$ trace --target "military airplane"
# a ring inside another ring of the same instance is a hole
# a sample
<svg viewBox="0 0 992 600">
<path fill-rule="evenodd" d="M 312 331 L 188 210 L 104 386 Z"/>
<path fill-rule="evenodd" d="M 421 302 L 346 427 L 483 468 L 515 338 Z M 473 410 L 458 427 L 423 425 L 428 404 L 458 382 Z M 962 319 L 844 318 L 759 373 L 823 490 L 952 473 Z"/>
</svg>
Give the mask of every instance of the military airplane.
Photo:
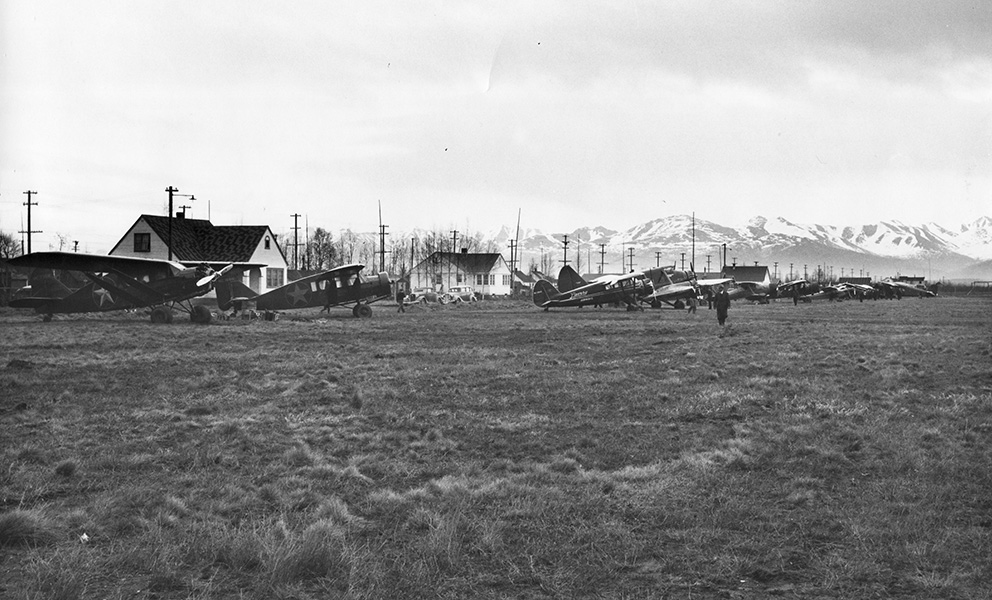
<svg viewBox="0 0 992 600">
<path fill-rule="evenodd" d="M 365 280 L 361 275 L 364 264 L 348 264 L 299 279 L 262 294 L 255 292 L 238 280 L 229 278 L 223 279 L 216 284 L 218 305 L 221 310 L 233 309 L 236 313 L 252 302 L 259 311 L 273 311 L 313 307 L 322 307 L 322 312 L 330 307 L 353 304 L 352 311 L 354 316 L 366 318 L 372 315 L 371 303 L 391 296 L 390 280 L 387 274 L 381 271 L 374 279 Z"/>
<path fill-rule="evenodd" d="M 232 264 L 216 271 L 206 265 L 188 267 L 176 262 L 166 260 L 59 252 L 37 252 L 10 259 L 9 264 L 15 267 L 35 269 L 30 277 L 31 285 L 18 291 L 8 305 L 17 308 L 33 308 L 48 323 L 54 314 L 100 312 L 125 309 L 150 308 L 151 321 L 158 323 L 172 322 L 172 308 L 178 308 L 188 313 L 192 322 L 206 323 L 211 320 L 210 310 L 202 305 L 194 305 L 189 301 L 210 291 L 218 279 L 231 269 Z M 53 270 L 79 273 L 89 282 L 76 289 L 64 285 L 52 274 Z"/>
<path fill-rule="evenodd" d="M 563 307 L 599 306 L 607 304 L 625 304 L 628 310 L 635 310 L 639 308 L 639 303 L 654 291 L 652 281 L 641 272 L 633 272 L 621 275 L 606 275 L 587 283 L 571 266 L 565 265 L 559 273 L 559 289 L 546 280 L 538 280 L 534 286 L 533 299 L 535 305 L 545 309 Z"/>
<path fill-rule="evenodd" d="M 916 286 L 905 282 L 886 278 L 879 282 L 880 287 L 887 297 L 893 297 L 900 298 L 904 296 L 917 296 L 921 298 L 928 297 L 934 297 L 938 294 L 931 289 L 920 286 Z"/>
</svg>

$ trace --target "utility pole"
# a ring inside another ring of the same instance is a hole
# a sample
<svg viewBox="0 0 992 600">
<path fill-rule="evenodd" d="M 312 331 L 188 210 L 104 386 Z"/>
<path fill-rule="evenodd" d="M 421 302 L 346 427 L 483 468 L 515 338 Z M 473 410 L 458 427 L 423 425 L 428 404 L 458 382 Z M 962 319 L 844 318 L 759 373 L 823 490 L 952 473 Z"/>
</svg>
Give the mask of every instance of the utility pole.
<svg viewBox="0 0 992 600">
<path fill-rule="evenodd" d="M 191 206 L 187 205 L 182 205 L 178 208 L 182 210 L 183 217 L 185 218 L 186 216 L 186 209 L 191 208 Z"/>
<path fill-rule="evenodd" d="M 634 257 L 634 253 L 635 249 L 632 247 L 628 249 L 629 251 L 629 270 L 632 272 L 634 269 L 634 265 L 633 261 Z"/>
<path fill-rule="evenodd" d="M 386 271 L 385 266 L 385 236 L 390 234 L 386 233 L 387 225 L 379 224 L 380 248 L 380 271 Z"/>
<path fill-rule="evenodd" d="M 168 260 L 172 261 L 172 242 L 173 196 L 179 190 L 170 185 L 166 190 L 169 194 L 168 207 L 168 239 L 167 243 L 168 249 Z"/>
<path fill-rule="evenodd" d="M 450 284 L 451 280 L 452 270 L 456 270 L 455 260 L 457 259 L 457 248 L 458 230 L 451 230 L 453 240 L 452 245 L 452 254 L 449 261 L 448 287 L 450 289 Z M 457 284 L 457 275 L 455 280 Z"/>
<path fill-rule="evenodd" d="M 606 244 L 600 243 L 600 259 L 599 275 L 604 273 L 605 260 L 605 256 L 606 252 L 605 249 Z"/>
<path fill-rule="evenodd" d="M 660 251 L 656 251 L 656 268 L 660 267 L 660 260 L 662 252 Z"/>
<path fill-rule="evenodd" d="M 42 231 L 36 231 L 31 229 L 31 206 L 36 206 L 38 203 L 31 200 L 33 194 L 37 194 L 37 191 L 27 191 L 23 192 L 28 196 L 28 201 L 23 204 L 27 206 L 27 229 L 18 233 L 27 234 L 27 252 L 29 255 L 32 251 L 31 237 L 33 233 L 42 233 Z"/>
<path fill-rule="evenodd" d="M 690 265 L 692 270 L 694 271 L 695 251 L 695 214 L 693 211 L 692 216 L 692 251 Z"/>
<path fill-rule="evenodd" d="M 293 228 L 294 234 L 294 239 L 293 268 L 294 270 L 298 270 L 298 232 L 299 228 L 298 223 L 298 219 L 301 215 L 297 213 L 290 215 L 294 220 L 294 224 Z"/>
<path fill-rule="evenodd" d="M 563 234 L 563 258 L 562 263 L 566 265 L 570 262 L 567 258 L 567 250 L 569 242 L 567 234 Z"/>
<path fill-rule="evenodd" d="M 174 196 L 187 197 L 192 201 L 196 199 L 194 195 L 177 194 L 179 190 L 170 185 L 165 191 L 167 191 L 169 195 L 168 206 L 168 238 L 167 242 L 168 250 L 168 260 L 172 260 L 173 256 L 172 245 L 172 239 L 173 221 L 174 217 L 173 212 L 173 208 Z"/>
<path fill-rule="evenodd" d="M 712 255 L 708 254 L 706 256 L 707 261 L 706 264 L 706 272 L 709 272 L 710 268 L 710 264 L 711 256 Z"/>
<path fill-rule="evenodd" d="M 78 253 L 78 244 L 79 244 L 78 240 L 76 240 L 73 242 L 74 246 L 74 250 L 72 250 L 76 253 Z"/>
<path fill-rule="evenodd" d="M 683 251 L 681 254 L 680 252 L 681 258 L 681 270 L 684 271 L 685 254 Z"/>
<path fill-rule="evenodd" d="M 777 268 L 778 262 L 774 262 L 773 265 L 774 266 L 773 273 L 773 279 L 777 280 L 778 279 L 777 272 Z"/>
</svg>

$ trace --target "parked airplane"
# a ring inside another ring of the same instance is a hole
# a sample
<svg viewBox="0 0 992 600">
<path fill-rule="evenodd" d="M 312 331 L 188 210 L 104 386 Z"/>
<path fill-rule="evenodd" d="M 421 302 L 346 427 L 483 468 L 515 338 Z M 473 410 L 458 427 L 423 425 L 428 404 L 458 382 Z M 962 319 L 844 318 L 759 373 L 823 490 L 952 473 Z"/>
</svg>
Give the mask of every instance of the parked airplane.
<svg viewBox="0 0 992 600">
<path fill-rule="evenodd" d="M 391 296 L 390 280 L 385 272 L 379 273 L 375 279 L 366 280 L 360 274 L 364 266 L 359 264 L 349 264 L 299 279 L 260 295 L 238 280 L 226 278 L 216 283 L 218 305 L 221 310 L 234 308 L 235 312 L 242 310 L 248 303 L 253 303 L 258 311 L 273 311 L 312 307 L 321 307 L 326 310 L 333 306 L 353 304 L 352 311 L 355 317 L 370 317 L 372 313 L 371 303 Z"/>
<path fill-rule="evenodd" d="M 823 285 L 802 279 L 781 283 L 777 287 L 777 297 L 782 298 L 793 298 L 795 302 L 801 301 L 807 303 L 818 300 L 838 301 L 855 297 L 857 290 L 854 286 L 848 283 L 839 283 L 832 285 Z"/>
<path fill-rule="evenodd" d="M 734 282 L 733 278 L 704 279 L 700 281 L 693 270 L 685 271 L 676 270 L 674 266 L 645 271 L 654 283 L 655 290 L 649 298 L 657 308 L 663 302 L 679 309 L 684 308 L 683 300 L 693 297 L 706 296 L 714 294 L 722 287 L 732 288 Z"/>
<path fill-rule="evenodd" d="M 879 283 L 883 291 L 887 296 L 899 298 L 903 296 L 934 297 L 937 295 L 936 291 L 920 286 L 915 286 L 905 282 L 895 280 L 887 278 L 880 281 Z"/>
<path fill-rule="evenodd" d="M 31 308 L 43 315 L 47 323 L 55 313 L 85 313 L 151 307 L 151 321 L 158 323 L 172 322 L 172 308 L 179 308 L 190 314 L 191 322 L 206 323 L 212 318 L 209 309 L 201 305 L 193 306 L 189 301 L 210 291 L 218 279 L 231 269 L 232 264 L 216 271 L 205 265 L 187 267 L 179 263 L 165 260 L 58 252 L 37 252 L 14 258 L 9 261 L 11 266 L 36 269 L 30 278 L 32 284 L 16 293 L 8 305 L 18 308 Z M 74 290 L 60 282 L 51 272 L 56 270 L 78 272 L 90 282 Z"/>
<path fill-rule="evenodd" d="M 536 305 L 547 310 L 553 307 L 599 306 L 607 304 L 625 304 L 628 310 L 636 310 L 639 306 L 639 302 L 649 296 L 654 290 L 650 279 L 640 272 L 634 272 L 622 275 L 604 275 L 591 282 L 587 282 L 566 264 L 559 273 L 559 282 L 560 290 L 546 280 L 538 280 L 534 286 L 533 300 Z"/>
</svg>

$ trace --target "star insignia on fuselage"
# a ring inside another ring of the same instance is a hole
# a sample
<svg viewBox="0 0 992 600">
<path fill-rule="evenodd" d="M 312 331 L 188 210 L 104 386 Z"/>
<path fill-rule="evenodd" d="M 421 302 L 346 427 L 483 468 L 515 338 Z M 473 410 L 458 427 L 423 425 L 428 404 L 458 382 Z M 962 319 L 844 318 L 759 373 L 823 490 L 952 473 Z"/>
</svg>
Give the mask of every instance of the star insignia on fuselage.
<svg viewBox="0 0 992 600">
<path fill-rule="evenodd" d="M 107 305 L 113 305 L 114 300 L 109 291 L 100 287 L 94 287 L 93 294 L 93 300 L 95 305 L 101 308 Z"/>
<path fill-rule="evenodd" d="M 306 286 L 297 285 L 287 291 L 287 297 L 294 306 L 306 305 L 308 300 L 309 290 Z"/>
</svg>

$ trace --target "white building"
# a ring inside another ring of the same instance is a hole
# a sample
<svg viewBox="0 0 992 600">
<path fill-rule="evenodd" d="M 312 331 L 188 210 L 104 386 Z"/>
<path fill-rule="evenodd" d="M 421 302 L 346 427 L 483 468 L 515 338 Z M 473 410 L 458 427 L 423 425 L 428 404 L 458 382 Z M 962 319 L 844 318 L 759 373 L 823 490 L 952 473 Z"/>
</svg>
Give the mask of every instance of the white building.
<svg viewBox="0 0 992 600">
<path fill-rule="evenodd" d="M 243 283 L 260 294 L 286 284 L 288 263 L 269 226 L 215 226 L 209 220 L 187 219 L 180 214 L 171 221 L 172 259 L 189 267 L 205 263 L 217 270 L 233 263 L 243 269 Z M 170 222 L 167 216 L 141 215 L 111 251 L 110 255 L 146 258 L 167 259 L 169 255 Z"/>
<path fill-rule="evenodd" d="M 487 296 L 501 296 L 508 295 L 512 292 L 513 278 L 509 267 L 500 253 L 470 253 L 464 251 L 460 253 L 436 252 L 415 266 L 410 272 L 410 286 L 411 290 L 422 289 L 429 289 L 439 292 L 447 291 L 453 287 L 471 287 L 474 291 Z"/>
</svg>

